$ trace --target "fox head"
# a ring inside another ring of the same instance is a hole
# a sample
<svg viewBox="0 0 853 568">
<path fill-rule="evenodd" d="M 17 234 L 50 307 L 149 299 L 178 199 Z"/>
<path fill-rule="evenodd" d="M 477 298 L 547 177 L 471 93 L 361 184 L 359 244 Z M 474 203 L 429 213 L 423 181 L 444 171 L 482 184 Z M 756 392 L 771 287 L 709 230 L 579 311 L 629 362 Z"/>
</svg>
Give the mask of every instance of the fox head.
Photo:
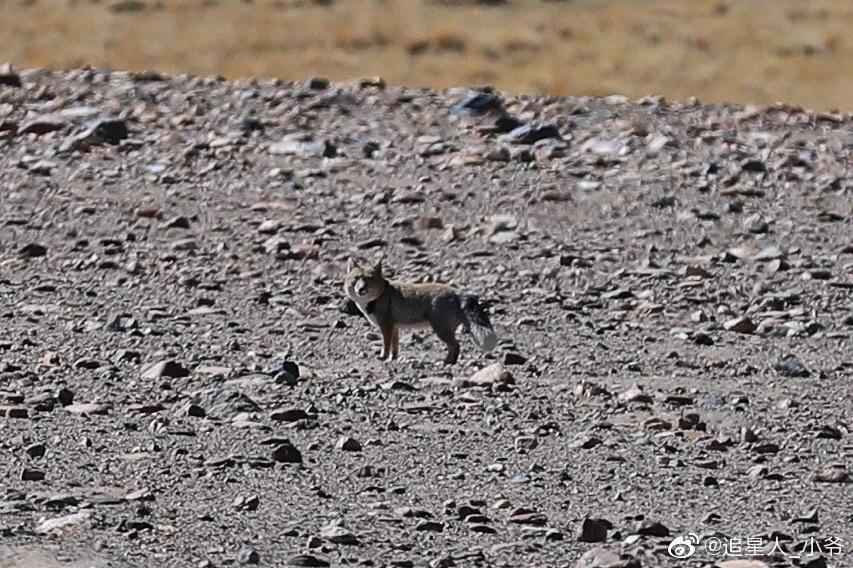
<svg viewBox="0 0 853 568">
<path fill-rule="evenodd" d="M 366 269 L 358 266 L 350 259 L 347 266 L 347 273 L 344 284 L 344 290 L 347 296 L 354 301 L 363 304 L 372 301 L 381 295 L 385 287 L 385 279 L 382 272 L 382 259 L 380 259 L 371 267 Z"/>
</svg>

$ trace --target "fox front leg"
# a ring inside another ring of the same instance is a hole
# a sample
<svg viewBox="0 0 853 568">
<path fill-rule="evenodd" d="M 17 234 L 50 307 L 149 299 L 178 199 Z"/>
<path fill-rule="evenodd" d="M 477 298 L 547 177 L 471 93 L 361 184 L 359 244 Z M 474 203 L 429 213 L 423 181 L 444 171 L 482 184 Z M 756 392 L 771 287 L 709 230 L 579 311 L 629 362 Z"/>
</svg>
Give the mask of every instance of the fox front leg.
<svg viewBox="0 0 853 568">
<path fill-rule="evenodd" d="M 394 349 L 394 340 L 397 330 L 393 324 L 385 324 L 380 326 L 381 333 L 383 341 L 383 347 L 379 358 L 384 361 L 389 362 L 395 358 Z"/>
<path fill-rule="evenodd" d="M 392 360 L 399 358 L 399 328 L 395 326 L 392 333 L 391 342 L 391 356 Z"/>
</svg>

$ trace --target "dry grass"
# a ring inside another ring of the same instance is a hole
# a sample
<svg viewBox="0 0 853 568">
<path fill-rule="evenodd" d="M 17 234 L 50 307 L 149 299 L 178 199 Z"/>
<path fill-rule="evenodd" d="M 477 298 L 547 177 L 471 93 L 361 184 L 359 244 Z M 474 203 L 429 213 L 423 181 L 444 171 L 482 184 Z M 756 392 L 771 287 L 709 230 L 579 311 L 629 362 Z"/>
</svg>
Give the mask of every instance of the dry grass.
<svg viewBox="0 0 853 568">
<path fill-rule="evenodd" d="M 339 0 L 326 7 L 313 2 L 217 0 L 168 0 L 141 2 L 141 10 L 117 11 L 113 7 L 129 0 L 0 0 L 0 54 L 17 65 L 61 68 L 88 64 L 101 67 L 187 72 L 230 77 L 263 76 L 290 79 L 324 76 L 337 80 L 380 75 L 391 83 L 438 87 L 489 83 L 516 93 L 662 95 L 679 99 L 696 96 L 702 100 L 765 103 L 784 101 L 821 110 L 853 110 L 853 43 L 846 31 L 853 28 L 853 7 L 845 0 L 576 0 L 567 2 L 515 0 L 502 7 L 443 6 L 424 0 Z"/>
</svg>

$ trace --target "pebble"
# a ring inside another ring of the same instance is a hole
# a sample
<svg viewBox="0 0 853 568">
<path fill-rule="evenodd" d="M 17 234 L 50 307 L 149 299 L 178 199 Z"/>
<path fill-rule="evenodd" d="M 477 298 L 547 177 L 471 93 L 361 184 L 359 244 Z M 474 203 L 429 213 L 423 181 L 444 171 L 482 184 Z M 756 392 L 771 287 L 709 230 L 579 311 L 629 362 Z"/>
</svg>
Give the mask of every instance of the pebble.
<svg viewBox="0 0 853 568">
<path fill-rule="evenodd" d="M 831 483 L 846 483 L 850 481 L 850 476 L 845 465 L 841 464 L 832 464 L 822 467 L 815 472 L 812 479 L 816 482 Z"/>
<path fill-rule="evenodd" d="M 257 510 L 260 503 L 260 499 L 258 495 L 241 495 L 236 498 L 233 502 L 233 507 L 239 510 L 253 511 Z"/>
<path fill-rule="evenodd" d="M 541 140 L 548 139 L 560 139 L 560 134 L 559 129 L 555 124 L 545 123 L 529 123 L 517 127 L 501 137 L 502 141 L 512 144 L 522 144 L 531 145 Z"/>
<path fill-rule="evenodd" d="M 269 152 L 274 155 L 290 156 L 294 156 L 302 158 L 331 158 L 337 156 L 337 149 L 334 144 L 326 140 L 318 141 L 312 141 L 308 135 L 300 133 L 296 133 L 288 136 L 278 142 L 274 143 L 269 146 Z"/>
<path fill-rule="evenodd" d="M 246 545 L 240 546 L 240 548 L 236 556 L 237 563 L 243 565 L 255 565 L 260 563 L 260 555 L 253 547 Z"/>
<path fill-rule="evenodd" d="M 498 385 L 506 385 L 514 383 L 513 375 L 500 363 L 494 363 L 481 369 L 466 379 L 454 379 L 454 385 L 461 388 L 472 387 L 480 387 Z"/>
<path fill-rule="evenodd" d="M 580 449 L 589 450 L 601 444 L 603 442 L 598 438 L 586 433 L 580 433 L 575 436 L 573 440 L 569 442 L 568 447 L 574 449 Z"/>
<path fill-rule="evenodd" d="M 414 528 L 414 530 L 424 532 L 443 532 L 445 527 L 444 523 L 436 521 L 428 520 L 423 520 L 418 522 Z"/>
<path fill-rule="evenodd" d="M 14 87 L 19 88 L 23 86 L 20 76 L 11 64 L 8 63 L 0 65 L 0 86 L 9 87 Z"/>
<path fill-rule="evenodd" d="M 331 566 L 330 561 L 322 557 L 309 554 L 297 554 L 287 559 L 287 566 L 309 568 L 322 568 Z"/>
<path fill-rule="evenodd" d="M 763 234 L 769 232 L 769 223 L 761 214 L 755 214 L 744 219 L 743 224 L 747 231 L 754 234 Z"/>
<path fill-rule="evenodd" d="M 349 452 L 361 452 L 363 448 L 361 443 L 353 437 L 344 436 L 339 438 L 334 447 L 338 450 Z"/>
<path fill-rule="evenodd" d="M 523 509 L 518 509 L 511 514 L 508 520 L 511 523 L 526 525 L 543 526 L 547 525 L 547 516 L 541 513 L 527 510 L 522 508 Z"/>
<path fill-rule="evenodd" d="M 728 331 L 731 331 L 743 334 L 751 334 L 755 332 L 756 326 L 750 318 L 746 316 L 742 316 L 727 320 L 723 325 L 724 329 Z"/>
<path fill-rule="evenodd" d="M 73 414 L 86 415 L 108 415 L 111 405 L 103 403 L 73 403 L 65 406 L 66 411 Z"/>
<path fill-rule="evenodd" d="M 0 406 L 0 417 L 4 417 L 12 419 L 29 419 L 29 411 L 26 407 L 14 406 Z"/>
<path fill-rule="evenodd" d="M 153 363 L 144 367 L 141 373 L 141 379 L 154 380 L 164 378 L 182 378 L 190 375 L 190 371 L 184 367 L 181 363 L 173 360 L 165 360 Z"/>
<path fill-rule="evenodd" d="M 320 537 L 325 540 L 335 544 L 354 545 L 359 545 L 359 540 L 356 535 L 339 524 L 334 522 L 323 527 L 320 531 Z"/>
<path fill-rule="evenodd" d="M 42 534 L 49 533 L 68 527 L 73 527 L 86 522 L 94 513 L 90 510 L 85 510 L 78 512 L 45 520 L 36 525 L 35 532 Z"/>
<path fill-rule="evenodd" d="M 627 554 L 619 552 L 615 549 L 602 548 L 600 547 L 588 550 L 582 554 L 574 566 L 574 568 L 641 568 L 642 565 L 639 560 Z"/>
<path fill-rule="evenodd" d="M 619 394 L 617 398 L 621 403 L 625 404 L 634 402 L 639 403 L 651 403 L 653 400 L 651 396 L 644 392 L 643 388 L 638 385 L 632 385 L 625 391 Z"/>
<path fill-rule="evenodd" d="M 18 130 L 18 134 L 34 134 L 38 136 L 44 135 L 53 132 L 64 129 L 68 123 L 66 119 L 60 115 L 52 114 L 47 114 L 35 117 L 23 123 Z"/>
<path fill-rule="evenodd" d="M 805 378 L 811 376 L 810 372 L 796 356 L 791 355 L 787 355 L 775 363 L 773 367 L 781 376 L 791 378 Z"/>
<path fill-rule="evenodd" d="M 501 98 L 494 94 L 485 92 L 473 92 L 460 101 L 450 107 L 450 114 L 470 114 L 476 116 L 491 113 L 503 113 L 503 104 Z"/>
<path fill-rule="evenodd" d="M 664 537 L 670 536 L 670 529 L 658 521 L 643 521 L 636 530 L 636 534 L 645 536 Z"/>
<path fill-rule="evenodd" d="M 515 450 L 518 452 L 528 452 L 534 449 L 538 446 L 538 439 L 534 436 L 520 436 L 515 439 L 514 444 Z"/>
</svg>

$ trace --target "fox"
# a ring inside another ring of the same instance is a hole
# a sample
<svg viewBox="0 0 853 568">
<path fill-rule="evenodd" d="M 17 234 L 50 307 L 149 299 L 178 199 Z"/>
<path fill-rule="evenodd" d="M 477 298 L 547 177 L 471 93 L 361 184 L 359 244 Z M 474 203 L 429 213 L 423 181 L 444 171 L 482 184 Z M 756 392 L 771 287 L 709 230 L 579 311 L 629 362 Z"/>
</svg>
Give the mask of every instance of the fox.
<svg viewBox="0 0 853 568">
<path fill-rule="evenodd" d="M 383 344 L 379 359 L 389 363 L 399 358 L 399 332 L 401 328 L 430 328 L 445 345 L 448 350 L 443 361 L 447 366 L 457 363 L 460 353 L 460 344 L 455 334 L 460 325 L 472 336 L 477 346 L 485 353 L 495 349 L 498 339 L 489 317 L 480 303 L 478 296 L 459 292 L 449 285 L 437 283 L 403 283 L 386 279 L 383 274 L 383 258 L 378 259 L 370 268 L 359 266 L 350 258 L 347 264 L 344 288 L 345 295 L 353 301 L 365 318 L 381 332 Z"/>
</svg>

